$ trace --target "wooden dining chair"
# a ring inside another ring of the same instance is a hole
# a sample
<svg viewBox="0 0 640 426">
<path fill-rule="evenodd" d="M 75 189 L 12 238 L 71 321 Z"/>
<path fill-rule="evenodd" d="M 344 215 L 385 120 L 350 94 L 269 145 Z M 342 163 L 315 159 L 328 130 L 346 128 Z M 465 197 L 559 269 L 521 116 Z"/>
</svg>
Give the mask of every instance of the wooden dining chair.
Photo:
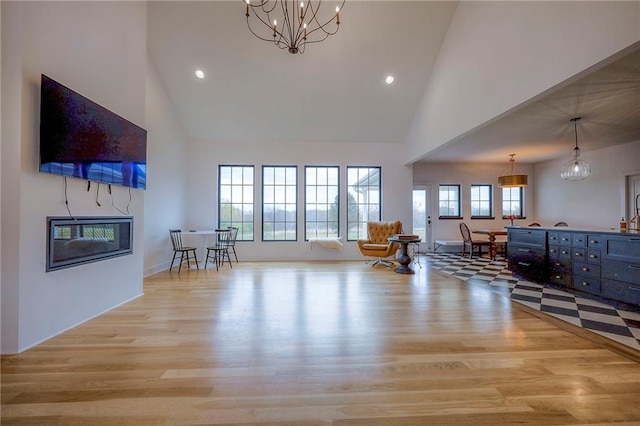
<svg viewBox="0 0 640 426">
<path fill-rule="evenodd" d="M 237 252 L 236 254 L 236 249 L 235 249 L 238 231 L 239 230 L 237 227 L 229 226 L 228 229 L 230 230 L 229 249 L 233 252 L 236 263 L 238 263 Z"/>
<path fill-rule="evenodd" d="M 232 266 L 229 253 L 231 230 L 229 229 L 216 229 L 216 241 L 213 246 L 207 247 L 207 251 L 204 268 L 206 269 L 206 266 L 209 259 L 214 259 L 217 271 L 224 262 L 225 258 L 227 259 L 231 268 Z"/>
<path fill-rule="evenodd" d="M 491 250 L 491 243 L 488 241 L 482 241 L 472 240 L 471 233 L 468 227 L 464 222 L 460 222 L 460 230 L 463 240 L 463 248 L 462 257 L 464 257 L 466 252 L 466 248 L 469 247 L 469 258 L 472 258 L 474 248 L 478 247 L 478 256 L 481 257 L 482 253 L 482 247 L 487 247 Z"/>
<path fill-rule="evenodd" d="M 183 246 L 181 235 L 181 230 L 177 229 L 169 230 L 173 249 L 173 256 L 171 264 L 169 271 L 171 270 L 178 254 L 180 252 L 179 273 L 180 273 L 182 264 L 186 259 L 188 267 L 190 267 L 190 253 L 193 253 L 193 256 L 197 269 L 199 269 L 196 253 L 196 247 Z"/>
</svg>

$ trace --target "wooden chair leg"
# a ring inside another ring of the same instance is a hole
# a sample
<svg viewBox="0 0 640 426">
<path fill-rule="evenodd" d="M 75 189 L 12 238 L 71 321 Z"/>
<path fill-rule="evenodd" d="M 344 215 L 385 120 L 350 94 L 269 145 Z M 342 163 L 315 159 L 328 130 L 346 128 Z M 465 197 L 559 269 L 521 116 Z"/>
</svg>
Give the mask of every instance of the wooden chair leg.
<svg viewBox="0 0 640 426">
<path fill-rule="evenodd" d="M 196 251 L 197 250 L 193 249 L 193 253 L 194 259 L 196 266 L 197 270 L 199 270 L 199 267 L 197 257 Z"/>
<path fill-rule="evenodd" d="M 170 267 L 170 272 L 172 268 L 176 257 L 177 253 L 175 250 L 172 258 L 171 266 Z"/>
</svg>

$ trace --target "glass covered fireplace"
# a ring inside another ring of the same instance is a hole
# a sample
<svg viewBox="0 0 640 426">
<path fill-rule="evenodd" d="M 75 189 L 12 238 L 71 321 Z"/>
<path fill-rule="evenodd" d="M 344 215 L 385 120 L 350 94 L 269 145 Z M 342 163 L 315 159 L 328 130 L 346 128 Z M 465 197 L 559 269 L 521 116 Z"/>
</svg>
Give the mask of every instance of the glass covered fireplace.
<svg viewBox="0 0 640 426">
<path fill-rule="evenodd" d="M 47 272 L 91 262 L 95 262 L 109 258 L 131 254 L 133 237 L 133 217 L 47 217 L 48 238 L 47 253 L 47 263 L 46 268 Z"/>
</svg>

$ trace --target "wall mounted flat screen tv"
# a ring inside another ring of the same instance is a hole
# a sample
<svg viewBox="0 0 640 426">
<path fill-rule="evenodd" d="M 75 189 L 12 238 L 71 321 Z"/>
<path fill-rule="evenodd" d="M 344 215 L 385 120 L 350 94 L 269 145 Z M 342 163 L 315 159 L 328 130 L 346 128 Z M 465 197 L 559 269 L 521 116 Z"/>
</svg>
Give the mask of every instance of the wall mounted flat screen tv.
<svg viewBox="0 0 640 426">
<path fill-rule="evenodd" d="M 85 179 L 92 181 L 125 186 L 146 190 L 146 157 L 147 131 L 48 77 L 42 74 L 41 85 L 40 132 L 40 172 Z"/>
</svg>

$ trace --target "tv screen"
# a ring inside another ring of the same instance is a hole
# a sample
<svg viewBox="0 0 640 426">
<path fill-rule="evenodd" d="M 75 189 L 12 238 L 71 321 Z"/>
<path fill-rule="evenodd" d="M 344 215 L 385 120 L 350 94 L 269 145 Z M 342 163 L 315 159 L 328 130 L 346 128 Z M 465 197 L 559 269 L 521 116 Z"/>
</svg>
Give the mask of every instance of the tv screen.
<svg viewBox="0 0 640 426">
<path fill-rule="evenodd" d="M 146 189 L 146 147 L 147 131 L 50 78 L 42 74 L 41 85 L 40 133 L 40 172 L 80 178 L 93 181 L 119 185 L 142 189 Z"/>
</svg>

